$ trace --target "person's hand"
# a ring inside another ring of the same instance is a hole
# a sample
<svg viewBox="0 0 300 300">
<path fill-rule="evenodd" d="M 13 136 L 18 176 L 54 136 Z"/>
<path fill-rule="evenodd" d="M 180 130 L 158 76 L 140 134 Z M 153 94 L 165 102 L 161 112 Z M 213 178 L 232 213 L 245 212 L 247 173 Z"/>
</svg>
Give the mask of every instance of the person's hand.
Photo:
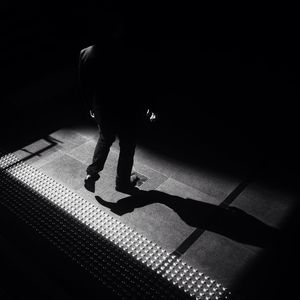
<svg viewBox="0 0 300 300">
<path fill-rule="evenodd" d="M 95 116 L 95 115 L 93 111 L 92 110 L 88 111 L 90 112 L 90 115 L 94 120 Z"/>
<path fill-rule="evenodd" d="M 157 118 L 157 115 L 153 112 L 149 110 L 151 109 L 148 109 L 146 115 L 148 117 L 150 121 L 151 122 L 155 122 Z"/>
</svg>

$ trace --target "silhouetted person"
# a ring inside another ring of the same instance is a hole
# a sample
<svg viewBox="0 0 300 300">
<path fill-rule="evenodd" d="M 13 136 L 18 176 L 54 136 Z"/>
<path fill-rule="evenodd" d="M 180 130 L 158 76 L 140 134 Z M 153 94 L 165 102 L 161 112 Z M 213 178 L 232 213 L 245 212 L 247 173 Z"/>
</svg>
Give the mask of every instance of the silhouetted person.
<svg viewBox="0 0 300 300">
<path fill-rule="evenodd" d="M 153 83 L 149 77 L 151 62 L 147 60 L 144 51 L 140 48 L 133 44 L 130 38 L 124 40 L 124 36 L 120 32 L 114 31 L 110 37 L 98 40 L 95 44 L 80 51 L 79 74 L 81 93 L 84 98 L 91 116 L 97 123 L 99 130 L 99 138 L 95 148 L 92 162 L 88 167 L 86 171 L 85 186 L 88 190 L 94 192 L 95 188 L 95 182 L 100 178 L 99 174 L 103 169 L 112 144 L 118 135 L 119 141 L 120 151 L 118 160 L 116 182 L 116 190 L 124 192 L 129 192 L 136 183 L 138 179 L 136 175 L 132 173 L 136 143 L 137 128 L 142 117 L 147 115 L 151 121 L 155 120 L 156 116 L 152 109 L 150 110 L 146 100 L 151 98 L 151 93 L 153 89 Z"/>
</svg>

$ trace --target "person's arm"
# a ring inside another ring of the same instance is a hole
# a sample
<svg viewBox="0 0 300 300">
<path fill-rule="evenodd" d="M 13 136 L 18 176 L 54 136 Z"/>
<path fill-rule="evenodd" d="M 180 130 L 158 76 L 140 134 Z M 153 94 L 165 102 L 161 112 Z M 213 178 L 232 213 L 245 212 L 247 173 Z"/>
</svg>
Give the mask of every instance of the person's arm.
<svg viewBox="0 0 300 300">
<path fill-rule="evenodd" d="M 96 66 L 93 66 L 94 60 L 93 62 L 92 52 L 93 46 L 91 46 L 81 50 L 79 56 L 78 76 L 79 86 L 79 90 L 80 96 L 86 108 L 90 115 L 94 118 L 93 113 L 93 82 L 94 81 L 93 74 L 94 76 L 93 68 Z"/>
</svg>

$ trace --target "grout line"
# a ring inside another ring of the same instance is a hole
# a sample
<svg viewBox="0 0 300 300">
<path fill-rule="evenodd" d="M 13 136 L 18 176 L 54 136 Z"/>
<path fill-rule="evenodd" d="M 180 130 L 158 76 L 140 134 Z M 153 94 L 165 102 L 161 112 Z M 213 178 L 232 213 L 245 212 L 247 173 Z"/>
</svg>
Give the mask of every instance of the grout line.
<svg viewBox="0 0 300 300">
<path fill-rule="evenodd" d="M 232 203 L 245 189 L 249 184 L 255 177 L 256 173 L 260 170 L 260 166 L 256 168 L 241 182 L 236 187 L 218 206 L 220 208 L 228 208 Z M 179 257 L 183 255 L 190 247 L 192 244 L 196 242 L 199 238 L 206 230 L 202 228 L 196 228 L 172 253 L 173 254 Z"/>
</svg>

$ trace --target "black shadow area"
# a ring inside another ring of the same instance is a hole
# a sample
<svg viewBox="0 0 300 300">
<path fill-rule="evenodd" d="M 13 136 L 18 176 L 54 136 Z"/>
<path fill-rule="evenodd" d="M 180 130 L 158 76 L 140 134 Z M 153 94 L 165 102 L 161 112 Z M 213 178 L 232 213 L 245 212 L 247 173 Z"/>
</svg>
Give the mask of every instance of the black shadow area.
<svg viewBox="0 0 300 300">
<path fill-rule="evenodd" d="M 96 195 L 96 200 L 102 205 L 110 208 L 112 212 L 121 215 L 131 212 L 135 209 L 156 203 L 160 203 L 166 205 L 179 215 L 182 220 L 190 226 L 215 232 L 242 243 L 254 245 L 260 247 L 269 247 L 274 243 L 279 235 L 279 230 L 268 225 L 238 208 L 234 207 L 223 207 L 191 199 L 185 199 L 181 197 L 171 195 L 158 191 L 140 191 L 134 195 L 121 199 L 115 203 L 107 202 Z"/>
</svg>

